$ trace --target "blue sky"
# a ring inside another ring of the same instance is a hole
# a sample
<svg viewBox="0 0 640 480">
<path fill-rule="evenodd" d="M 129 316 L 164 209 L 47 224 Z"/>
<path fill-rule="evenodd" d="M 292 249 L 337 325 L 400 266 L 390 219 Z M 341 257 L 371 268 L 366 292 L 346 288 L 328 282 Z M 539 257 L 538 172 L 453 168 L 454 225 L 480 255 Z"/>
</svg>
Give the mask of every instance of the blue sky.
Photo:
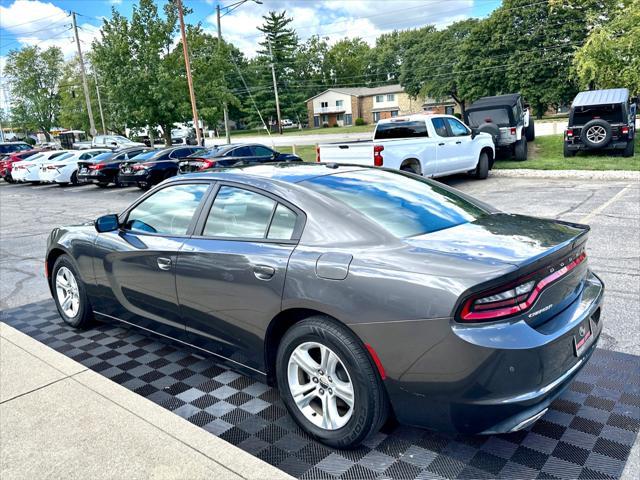
<svg viewBox="0 0 640 480">
<path fill-rule="evenodd" d="M 261 16 L 269 10 L 287 10 L 294 19 L 294 26 L 303 39 L 317 33 L 328 38 L 331 43 L 345 37 L 360 37 L 373 44 L 376 36 L 386 31 L 416 27 L 431 23 L 442 26 L 464 18 L 485 16 L 500 4 L 500 0 L 263 0 L 263 5 L 258 5 L 250 1 L 222 18 L 222 27 L 225 38 L 233 42 L 248 55 L 252 55 L 260 35 L 256 28 L 262 21 Z M 80 34 L 84 47 L 88 48 L 93 38 L 97 35 L 102 17 L 109 16 L 112 7 L 129 17 L 136 0 L 0 0 L 0 57 L 6 56 L 9 50 L 25 45 L 39 44 L 42 48 L 57 44 L 68 57 L 74 54 L 70 20 L 64 13 L 73 10 L 79 14 L 78 22 L 81 27 Z M 219 0 L 183 0 L 184 5 L 192 9 L 193 13 L 186 18 L 192 24 L 200 20 L 205 28 L 215 31 L 215 7 Z M 228 5 L 236 0 L 227 0 L 220 5 Z M 158 0 L 159 5 L 165 2 Z"/>
</svg>

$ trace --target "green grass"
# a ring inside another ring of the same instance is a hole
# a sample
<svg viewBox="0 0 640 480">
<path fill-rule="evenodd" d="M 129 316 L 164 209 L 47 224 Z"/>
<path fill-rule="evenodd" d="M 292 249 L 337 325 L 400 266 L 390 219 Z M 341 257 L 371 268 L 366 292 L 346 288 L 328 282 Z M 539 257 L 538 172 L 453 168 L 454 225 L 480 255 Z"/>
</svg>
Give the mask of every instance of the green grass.
<svg viewBox="0 0 640 480">
<path fill-rule="evenodd" d="M 535 141 L 528 144 L 529 160 L 522 162 L 511 160 L 497 160 L 493 168 L 500 169 L 521 169 L 558 170 L 625 170 L 640 171 L 640 154 L 636 153 L 635 157 L 625 158 L 618 154 L 614 155 L 596 152 L 580 153 L 572 158 L 563 158 L 563 135 L 558 135 L 537 137 Z M 316 154 L 314 145 L 296 146 L 296 154 L 308 162 L 314 162 Z M 284 153 L 292 153 L 292 146 L 282 146 L 276 148 Z M 636 151 L 640 152 L 640 143 L 636 137 Z"/>
<path fill-rule="evenodd" d="M 528 160 L 523 162 L 511 160 L 497 160 L 493 168 L 500 169 L 520 169 L 557 170 L 617 170 L 640 171 L 640 156 L 638 152 L 639 147 L 638 137 L 636 137 L 635 156 L 626 158 L 617 153 L 615 155 L 605 152 L 582 152 L 571 158 L 563 158 L 563 135 L 537 137 L 534 142 L 530 142 L 528 146 Z"/>
<path fill-rule="evenodd" d="M 374 128 L 374 125 L 364 125 L 362 126 L 336 127 L 320 128 L 309 128 L 301 130 L 293 128 L 283 130 L 283 136 L 298 135 L 329 134 L 372 132 Z M 250 130 L 232 131 L 231 134 L 232 139 L 236 137 L 251 136 L 268 136 L 264 129 L 254 129 Z M 274 136 L 279 136 L 279 134 L 271 134 Z"/>
</svg>

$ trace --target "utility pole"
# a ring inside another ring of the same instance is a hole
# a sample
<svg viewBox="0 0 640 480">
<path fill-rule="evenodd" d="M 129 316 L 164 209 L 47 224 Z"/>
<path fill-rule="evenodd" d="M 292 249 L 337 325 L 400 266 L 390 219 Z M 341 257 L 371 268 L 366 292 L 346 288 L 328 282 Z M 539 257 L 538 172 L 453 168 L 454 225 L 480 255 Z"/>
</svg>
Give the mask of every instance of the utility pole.
<svg viewBox="0 0 640 480">
<path fill-rule="evenodd" d="M 103 134 L 105 135 L 107 134 L 104 117 L 99 87 L 97 75 L 94 69 L 93 72 L 95 81 L 97 98 L 99 109 L 102 127 Z"/>
<path fill-rule="evenodd" d="M 225 131 L 226 143 L 229 144 L 231 143 L 230 136 L 229 124 L 228 111 L 228 107 L 226 101 L 223 104 L 224 125 Z M 218 51 L 222 48 L 221 23 L 221 17 L 220 4 L 217 4 L 216 9 L 217 18 L 218 38 Z"/>
<path fill-rule="evenodd" d="M 193 121 L 196 132 L 196 136 L 198 145 L 202 145 L 197 108 L 195 95 L 191 73 L 187 42 L 184 23 L 182 3 L 181 0 L 176 0 L 178 9 L 181 34 L 183 46 L 183 51 L 186 71 L 189 89 L 193 117 Z"/>
<path fill-rule="evenodd" d="M 271 42 L 269 38 L 267 37 L 268 44 L 271 61 L 271 68 L 272 72 L 273 84 L 275 96 L 278 130 L 279 134 L 282 134 L 281 116 L 280 109 L 278 91 L 276 77 L 274 61 Z"/>
<path fill-rule="evenodd" d="M 81 71 L 82 80 L 84 93 L 87 109 L 90 125 L 90 135 L 95 136 L 97 132 L 94 121 L 91 105 L 88 85 L 87 83 L 85 67 L 82 54 L 78 32 L 75 12 L 71 12 L 72 16 L 72 20 L 78 54 Z"/>
</svg>

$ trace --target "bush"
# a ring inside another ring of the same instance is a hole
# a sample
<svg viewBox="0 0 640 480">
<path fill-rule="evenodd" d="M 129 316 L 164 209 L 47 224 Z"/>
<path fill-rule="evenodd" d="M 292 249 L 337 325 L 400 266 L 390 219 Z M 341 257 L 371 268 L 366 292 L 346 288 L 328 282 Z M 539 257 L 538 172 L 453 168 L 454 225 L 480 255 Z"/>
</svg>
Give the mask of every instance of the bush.
<svg viewBox="0 0 640 480">
<path fill-rule="evenodd" d="M 361 126 L 366 125 L 366 123 L 363 118 L 359 117 L 357 119 L 356 117 L 355 124 L 357 126 Z"/>
<path fill-rule="evenodd" d="M 32 146 L 36 144 L 36 142 L 33 138 L 29 137 L 26 137 L 24 140 L 26 143 Z"/>
<path fill-rule="evenodd" d="M 456 112 L 453 115 L 457 118 L 461 120 L 462 120 L 462 115 L 460 113 Z"/>
<path fill-rule="evenodd" d="M 323 123 L 323 127 L 322 125 L 323 128 L 327 128 L 329 127 L 328 123 Z"/>
<path fill-rule="evenodd" d="M 339 127 L 339 126 L 336 122 L 336 124 L 333 124 L 332 127 L 337 128 L 335 127 Z"/>
</svg>

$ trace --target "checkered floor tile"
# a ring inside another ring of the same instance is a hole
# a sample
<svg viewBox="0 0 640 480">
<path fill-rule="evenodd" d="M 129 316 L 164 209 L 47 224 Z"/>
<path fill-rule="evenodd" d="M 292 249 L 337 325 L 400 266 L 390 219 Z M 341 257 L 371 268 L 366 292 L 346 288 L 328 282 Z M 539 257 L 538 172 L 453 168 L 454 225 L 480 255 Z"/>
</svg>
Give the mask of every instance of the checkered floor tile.
<svg viewBox="0 0 640 480">
<path fill-rule="evenodd" d="M 599 349 L 567 391 L 553 403 L 548 413 L 529 429 L 508 435 L 486 436 L 443 435 L 423 430 L 389 424 L 359 448 L 348 451 L 333 450 L 312 440 L 298 427 L 287 413 L 275 389 L 223 367 L 198 353 L 159 337 L 117 324 L 98 324 L 86 331 L 78 331 L 64 325 L 51 301 L 45 301 L 2 312 L 0 318 L 4 322 L 208 431 L 298 478 L 307 479 L 344 479 L 519 478 L 619 478 L 640 427 L 640 362 L 638 357 Z"/>
</svg>

